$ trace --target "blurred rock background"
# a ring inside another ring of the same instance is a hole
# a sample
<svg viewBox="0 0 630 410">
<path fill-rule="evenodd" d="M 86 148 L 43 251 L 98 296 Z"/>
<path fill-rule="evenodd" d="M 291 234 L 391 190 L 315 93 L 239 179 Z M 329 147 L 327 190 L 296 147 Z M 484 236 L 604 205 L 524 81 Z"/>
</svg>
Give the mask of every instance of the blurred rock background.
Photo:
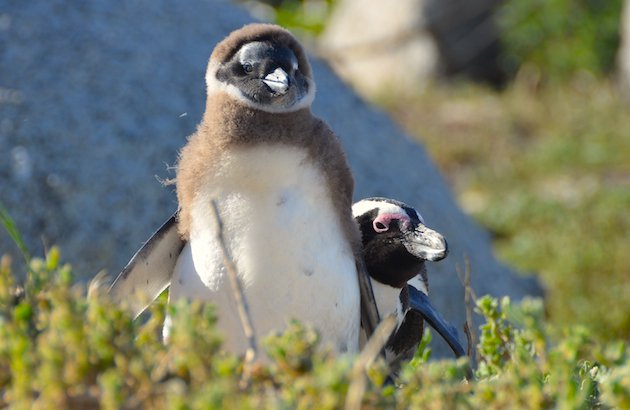
<svg viewBox="0 0 630 410">
<path fill-rule="evenodd" d="M 452 254 L 445 261 L 430 266 L 433 301 L 458 328 L 464 317 L 463 290 L 456 273 L 469 259 L 476 294 L 510 295 L 516 298 L 541 294 L 533 276 L 523 277 L 504 264 L 536 274 L 547 291 L 547 309 L 553 324 L 584 323 L 604 338 L 626 336 L 630 327 L 630 308 L 624 302 L 630 294 L 629 216 L 630 194 L 630 122 L 619 84 L 624 84 L 625 42 L 620 41 L 622 0 L 397 1 L 305 0 L 258 2 L 138 0 L 115 5 L 103 1 L 75 4 L 55 0 L 0 4 L 0 201 L 13 217 L 33 254 L 41 254 L 50 244 L 58 244 L 79 275 L 87 279 L 103 268 L 115 275 L 142 242 L 177 206 L 171 187 L 163 187 L 158 180 L 172 177 L 178 151 L 199 121 L 205 100 L 203 76 L 207 59 L 215 43 L 231 31 L 254 19 L 242 7 L 258 18 L 275 21 L 291 29 L 362 95 L 361 99 L 337 78 L 323 60 L 313 59 L 318 91 L 313 111 L 329 123 L 342 140 L 357 180 L 357 198 L 375 195 L 392 196 L 419 207 L 429 224 L 448 238 Z M 7 235 L 0 235 L 0 253 L 18 254 Z M 492 239 L 502 261 L 494 258 Z M 427 147 L 428 154 L 408 136 Z"/>
<path fill-rule="evenodd" d="M 342 0 L 336 5 L 319 41 L 325 56 L 344 79 L 368 96 L 380 92 L 399 93 L 425 86 L 433 79 L 463 74 L 471 79 L 498 85 L 503 82 L 504 74 L 499 66 L 499 35 L 493 12 L 499 0 L 468 1 L 464 0 L 400 0 L 393 3 L 374 0 Z"/>
</svg>

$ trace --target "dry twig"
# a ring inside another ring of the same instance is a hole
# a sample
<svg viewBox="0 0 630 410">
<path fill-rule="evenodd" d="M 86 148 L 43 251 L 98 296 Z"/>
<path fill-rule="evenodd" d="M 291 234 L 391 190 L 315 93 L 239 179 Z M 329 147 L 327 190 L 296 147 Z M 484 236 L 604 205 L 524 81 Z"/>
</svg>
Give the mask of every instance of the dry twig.
<svg viewBox="0 0 630 410">
<path fill-rule="evenodd" d="M 257 346 L 253 324 L 241 282 L 238 277 L 236 267 L 228 249 L 225 243 L 223 232 L 223 223 L 221 219 L 216 201 L 212 200 L 211 203 L 217 225 L 216 237 L 222 252 L 224 266 L 229 277 L 233 295 L 237 305 L 239 316 L 244 333 L 248 343 L 248 348 L 245 354 L 243 374 L 243 378 L 241 381 L 241 387 L 247 386 L 250 378 L 252 367 L 257 355 Z"/>
<path fill-rule="evenodd" d="M 464 299 L 466 310 L 466 322 L 464 326 L 464 331 L 466 335 L 468 344 L 467 353 L 470 359 L 472 365 L 474 368 L 476 356 L 474 347 L 477 345 L 477 340 L 473 319 L 473 310 L 477 297 L 471 285 L 471 267 L 469 258 L 465 256 L 464 264 L 465 266 L 463 274 L 457 264 L 456 268 L 460 281 L 464 287 L 465 292 Z"/>
<path fill-rule="evenodd" d="M 397 323 L 396 317 L 390 313 L 378 326 L 357 358 L 353 366 L 350 384 L 346 398 L 345 407 L 346 410 L 360 410 L 362 401 L 366 389 L 367 381 L 366 371 L 380 353 L 387 342 Z"/>
</svg>

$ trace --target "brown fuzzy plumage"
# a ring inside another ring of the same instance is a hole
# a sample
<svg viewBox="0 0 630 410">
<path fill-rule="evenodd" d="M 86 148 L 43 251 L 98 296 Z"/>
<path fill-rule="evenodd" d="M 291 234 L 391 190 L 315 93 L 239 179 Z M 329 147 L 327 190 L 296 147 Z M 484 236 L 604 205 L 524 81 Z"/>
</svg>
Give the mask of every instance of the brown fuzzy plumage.
<svg viewBox="0 0 630 410">
<path fill-rule="evenodd" d="M 191 220 L 191 205 L 199 186 L 212 183 L 214 171 L 225 153 L 237 148 L 263 144 L 285 144 L 289 146 L 302 147 L 308 152 L 308 157 L 325 175 L 329 192 L 339 216 L 341 225 L 356 255 L 360 248 L 359 232 L 351 214 L 353 179 L 339 141 L 325 123 L 312 115 L 309 108 L 287 113 L 270 113 L 248 107 L 225 92 L 211 92 L 207 100 L 205 114 L 195 134 L 190 137 L 187 145 L 182 149 L 177 169 L 177 194 L 180 208 L 179 217 L 179 231 L 184 239 L 189 239 Z M 209 70 L 230 59 L 243 44 L 252 41 L 271 40 L 285 44 L 293 50 L 298 60 L 299 68 L 307 77 L 311 78 L 311 70 L 302 47 L 289 32 L 277 26 L 265 24 L 254 24 L 235 31 L 217 45 L 210 58 Z"/>
</svg>

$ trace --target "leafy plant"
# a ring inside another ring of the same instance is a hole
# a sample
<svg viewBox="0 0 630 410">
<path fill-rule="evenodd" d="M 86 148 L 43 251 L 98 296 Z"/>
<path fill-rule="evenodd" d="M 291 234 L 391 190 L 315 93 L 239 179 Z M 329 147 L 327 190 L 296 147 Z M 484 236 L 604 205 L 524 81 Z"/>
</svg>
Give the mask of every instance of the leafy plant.
<svg viewBox="0 0 630 410">
<path fill-rule="evenodd" d="M 267 18 L 284 27 L 291 30 L 295 34 L 303 38 L 314 37 L 318 35 L 322 32 L 335 4 L 338 0 L 255 0 L 253 1 L 239 0 L 244 3 L 256 3 L 256 9 L 259 10 L 262 4 Z"/>
<path fill-rule="evenodd" d="M 296 322 L 290 323 L 284 335 L 272 335 L 265 342 L 268 359 L 253 368 L 248 386 L 240 385 L 242 360 L 221 350 L 221 335 L 215 330 L 216 316 L 212 307 L 182 303 L 167 307 L 163 299 L 158 299 L 147 322 L 139 323 L 101 294 L 86 298 L 82 287 L 73 283 L 71 267 L 60 263 L 59 250 L 53 247 L 44 259 L 31 259 L 22 295 L 14 297 L 15 284 L 9 259 L 5 257 L 0 265 L 0 393 L 0 405 L 15 408 L 235 408 L 301 408 L 342 409 L 352 378 L 353 356 L 338 357 L 318 347 L 318 336 L 314 331 Z M 567 328 L 561 336 L 550 330 L 543 320 L 543 306 L 540 300 L 528 300 L 514 307 L 506 297 L 500 301 L 486 296 L 477 301 L 477 312 L 484 317 L 478 355 L 481 364 L 474 379 L 467 380 L 468 359 L 429 361 L 430 332 L 426 334 L 414 359 L 404 365 L 393 383 L 387 383 L 387 366 L 380 358 L 367 371 L 369 381 L 361 404 L 368 408 L 549 408 L 582 408 L 622 406 L 630 402 L 630 364 L 627 347 L 621 342 L 598 347 L 584 328 Z M 160 327 L 167 309 L 172 316 L 174 326 L 170 342 L 166 345 L 160 341 Z"/>
</svg>

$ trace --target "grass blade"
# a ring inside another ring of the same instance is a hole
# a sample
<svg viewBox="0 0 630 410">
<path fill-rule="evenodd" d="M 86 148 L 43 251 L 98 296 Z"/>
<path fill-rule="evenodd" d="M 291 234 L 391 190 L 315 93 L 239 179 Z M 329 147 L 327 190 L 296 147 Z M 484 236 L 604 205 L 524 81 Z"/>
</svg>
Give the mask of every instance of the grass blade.
<svg viewBox="0 0 630 410">
<path fill-rule="evenodd" d="M 30 258 L 30 254 L 26 245 L 22 238 L 22 237 L 16 226 L 14 221 L 2 203 L 0 201 L 0 223 L 14 242 L 20 251 L 24 259 L 26 264 L 28 265 Z"/>
</svg>

